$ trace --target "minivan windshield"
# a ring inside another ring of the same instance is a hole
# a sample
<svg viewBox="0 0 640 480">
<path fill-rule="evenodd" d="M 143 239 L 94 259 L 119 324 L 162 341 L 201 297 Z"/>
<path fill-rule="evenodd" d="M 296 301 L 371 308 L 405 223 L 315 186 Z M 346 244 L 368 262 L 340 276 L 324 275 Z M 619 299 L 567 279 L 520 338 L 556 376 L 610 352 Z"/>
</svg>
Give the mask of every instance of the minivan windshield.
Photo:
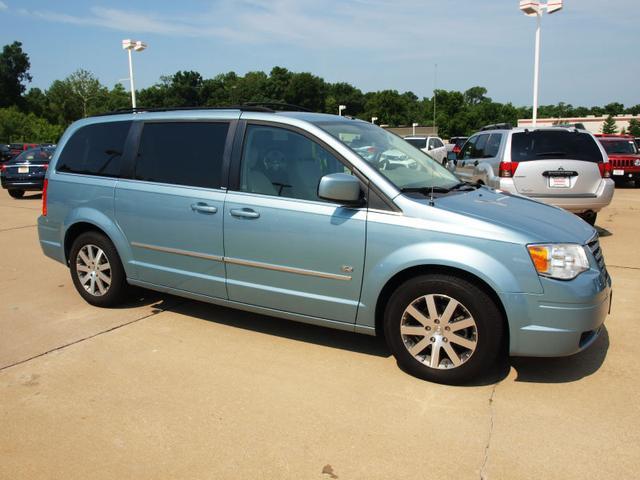
<svg viewBox="0 0 640 480">
<path fill-rule="evenodd" d="M 602 154 L 596 143 L 590 134 L 581 131 L 559 130 L 538 130 L 519 132 L 514 133 L 512 137 L 511 158 L 512 162 L 519 162 L 559 158 L 595 162 L 603 161 Z"/>
<path fill-rule="evenodd" d="M 400 190 L 441 188 L 450 189 L 461 183 L 460 179 L 423 152 L 398 136 L 375 125 L 360 121 L 338 121 L 336 122 L 316 122 L 317 126 L 324 130 L 344 144 L 356 153 Z"/>
<path fill-rule="evenodd" d="M 605 140 L 601 139 L 600 141 L 603 146 L 605 150 L 608 154 L 622 154 L 633 155 L 639 153 L 633 140 Z"/>
</svg>

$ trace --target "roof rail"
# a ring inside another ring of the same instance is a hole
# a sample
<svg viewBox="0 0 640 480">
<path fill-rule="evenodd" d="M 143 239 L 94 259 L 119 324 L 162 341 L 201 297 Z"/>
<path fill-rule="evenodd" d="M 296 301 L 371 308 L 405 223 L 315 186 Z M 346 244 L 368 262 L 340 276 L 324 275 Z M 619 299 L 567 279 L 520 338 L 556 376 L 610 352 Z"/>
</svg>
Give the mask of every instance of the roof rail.
<svg viewBox="0 0 640 480">
<path fill-rule="evenodd" d="M 226 106 L 204 106 L 182 107 L 165 107 L 149 108 L 141 107 L 120 109 L 89 116 L 93 117 L 115 115 L 131 113 L 154 112 L 177 111 L 206 110 L 237 110 L 257 112 L 274 113 L 275 110 L 263 106 L 246 104 L 237 106 L 232 105 Z"/>
<path fill-rule="evenodd" d="M 487 125 L 481 128 L 480 127 L 480 131 L 491 130 L 509 130 L 513 128 L 513 126 L 509 123 L 496 123 L 498 124 L 493 124 Z"/>
</svg>

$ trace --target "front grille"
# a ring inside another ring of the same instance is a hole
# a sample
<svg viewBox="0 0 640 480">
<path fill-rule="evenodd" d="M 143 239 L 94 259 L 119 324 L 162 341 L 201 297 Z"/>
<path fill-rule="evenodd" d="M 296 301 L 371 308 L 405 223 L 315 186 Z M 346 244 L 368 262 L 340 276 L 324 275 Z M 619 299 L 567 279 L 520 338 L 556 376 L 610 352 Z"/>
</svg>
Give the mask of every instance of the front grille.
<svg viewBox="0 0 640 480">
<path fill-rule="evenodd" d="M 599 242 L 599 238 L 597 234 L 587 244 L 593 255 L 598 265 L 599 270 L 604 274 L 605 278 L 609 278 L 608 271 L 607 273 L 604 257 Z"/>
</svg>

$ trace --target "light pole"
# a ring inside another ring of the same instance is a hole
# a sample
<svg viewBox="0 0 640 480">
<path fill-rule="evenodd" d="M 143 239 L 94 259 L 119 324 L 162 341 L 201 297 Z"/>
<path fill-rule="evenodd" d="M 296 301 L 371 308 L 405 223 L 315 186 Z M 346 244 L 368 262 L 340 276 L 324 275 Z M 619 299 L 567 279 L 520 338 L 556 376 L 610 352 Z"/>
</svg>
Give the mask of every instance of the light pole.
<svg viewBox="0 0 640 480">
<path fill-rule="evenodd" d="M 434 85 L 433 106 L 433 122 L 434 134 L 436 133 L 435 128 L 436 130 L 436 110 L 437 92 L 436 94 L 437 86 L 437 62 L 434 66 Z"/>
<path fill-rule="evenodd" d="M 124 39 L 126 40 L 122 40 L 122 48 L 128 51 L 129 75 L 131 94 L 132 108 L 135 109 L 136 107 L 136 101 L 134 81 L 132 58 L 132 50 L 140 52 L 147 48 L 147 44 L 141 41 L 137 41 L 129 39 Z"/>
<path fill-rule="evenodd" d="M 420 124 L 416 123 L 412 123 L 412 135 L 415 136 L 416 134 L 416 127 Z"/>
<path fill-rule="evenodd" d="M 375 123 L 378 119 L 378 117 L 374 116 L 372 117 L 371 118 L 371 123 L 374 124 L 375 124 Z"/>
<path fill-rule="evenodd" d="M 535 16 L 537 23 L 535 38 L 534 71 L 533 94 L 533 103 L 532 126 L 535 127 L 537 122 L 538 97 L 539 87 L 539 72 L 540 50 L 541 26 L 541 20 L 544 10 L 549 14 L 555 13 L 563 8 L 563 0 L 549 0 L 545 3 L 537 1 L 524 0 L 520 0 L 520 9 L 526 16 Z"/>
<path fill-rule="evenodd" d="M 342 116 L 342 111 L 346 109 L 347 107 L 344 105 L 339 105 L 338 110 L 339 116 Z"/>
</svg>

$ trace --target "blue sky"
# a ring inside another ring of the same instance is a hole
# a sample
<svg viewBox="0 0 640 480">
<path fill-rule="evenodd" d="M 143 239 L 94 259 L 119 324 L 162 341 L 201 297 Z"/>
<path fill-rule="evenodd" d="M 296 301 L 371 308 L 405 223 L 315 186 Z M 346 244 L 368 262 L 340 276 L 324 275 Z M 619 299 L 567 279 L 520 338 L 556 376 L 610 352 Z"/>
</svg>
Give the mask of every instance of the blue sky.
<svg viewBox="0 0 640 480">
<path fill-rule="evenodd" d="M 269 0 L 208 1 L 200 0 L 163 1 L 75 0 L 60 1 L 0 0 L 0 41 L 3 45 L 19 39 L 31 59 L 32 86 L 45 88 L 79 68 L 90 70 L 109 87 L 128 76 L 126 55 L 119 45 L 124 37 L 147 41 L 149 49 L 134 56 L 136 86 L 141 89 L 158 81 L 160 76 L 183 70 L 195 70 L 208 77 L 233 70 L 240 75 L 252 70 L 269 71 L 275 64 L 296 71 L 309 71 L 332 82 L 346 81 L 366 91 L 386 89 L 411 90 L 419 96 L 430 96 L 434 86 L 434 67 L 437 63 L 437 87 L 461 91 L 475 85 L 485 86 L 494 100 L 522 105 L 531 105 L 535 20 L 520 13 L 517 0 Z M 640 63 L 637 56 L 640 37 L 640 12 L 638 0 L 565 0 L 565 10 L 543 18 L 540 104 L 564 102 L 576 105 L 602 105 L 616 100 L 628 105 L 640 104 Z"/>
</svg>

